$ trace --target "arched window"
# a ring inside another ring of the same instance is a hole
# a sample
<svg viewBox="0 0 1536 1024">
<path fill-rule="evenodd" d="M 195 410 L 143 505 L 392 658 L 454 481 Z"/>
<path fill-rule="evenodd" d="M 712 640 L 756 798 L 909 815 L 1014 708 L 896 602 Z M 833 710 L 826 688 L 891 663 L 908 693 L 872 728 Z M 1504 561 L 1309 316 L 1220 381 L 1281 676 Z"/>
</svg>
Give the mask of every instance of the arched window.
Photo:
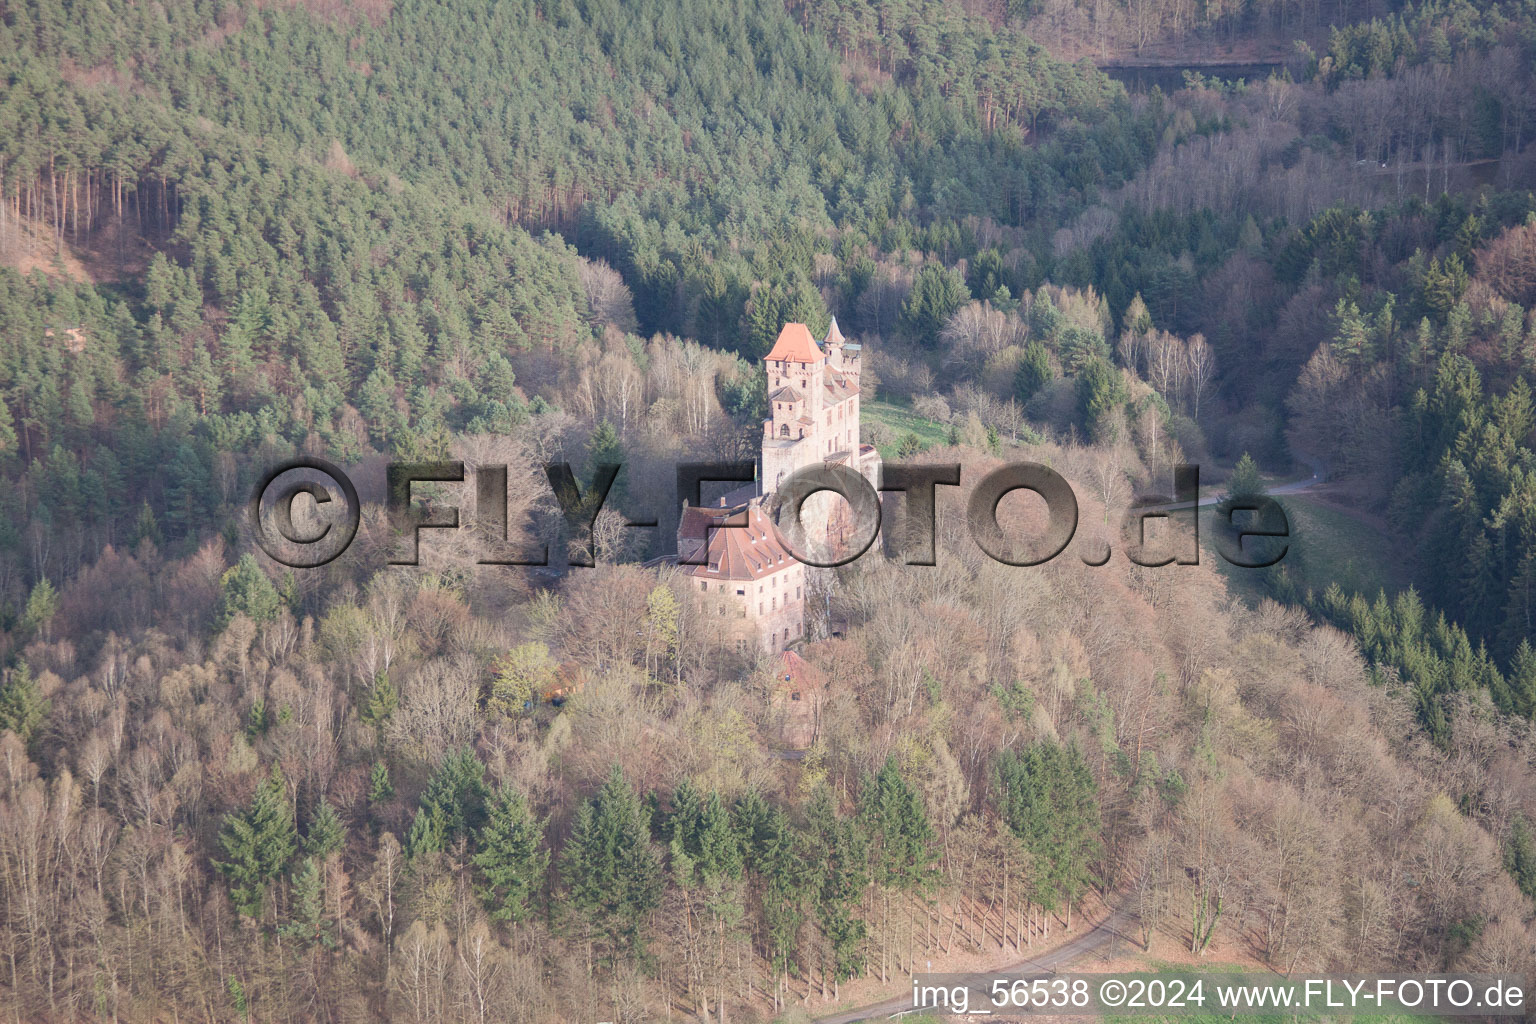
<svg viewBox="0 0 1536 1024">
<path fill-rule="evenodd" d="M 780 437 L 788 438 L 790 434 L 790 429 L 788 424 L 781 424 L 780 433 Z"/>
</svg>

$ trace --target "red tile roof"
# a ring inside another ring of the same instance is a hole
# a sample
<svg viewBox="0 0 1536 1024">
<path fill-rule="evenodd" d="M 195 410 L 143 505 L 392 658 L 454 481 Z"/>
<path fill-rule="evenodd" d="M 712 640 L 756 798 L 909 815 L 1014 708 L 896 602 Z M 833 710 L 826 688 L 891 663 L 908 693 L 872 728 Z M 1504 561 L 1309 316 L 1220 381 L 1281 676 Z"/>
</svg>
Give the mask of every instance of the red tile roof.
<svg viewBox="0 0 1536 1024">
<path fill-rule="evenodd" d="M 787 688 L 811 689 L 825 686 L 825 680 L 821 672 L 807 662 L 796 651 L 786 650 L 780 656 L 778 679 Z"/>
<path fill-rule="evenodd" d="M 756 580 L 795 565 L 796 560 L 776 527 L 757 504 L 730 508 L 688 506 L 684 509 L 678 532 L 679 568 L 690 575 L 707 579 Z M 699 554 L 706 532 L 708 536 L 707 556 Z M 702 560 L 705 564 L 683 564 Z"/>
<path fill-rule="evenodd" d="M 817 345 L 806 325 L 794 322 L 785 324 L 769 354 L 765 358 L 770 361 L 779 360 L 804 363 L 821 362 L 826 358 Z"/>
</svg>

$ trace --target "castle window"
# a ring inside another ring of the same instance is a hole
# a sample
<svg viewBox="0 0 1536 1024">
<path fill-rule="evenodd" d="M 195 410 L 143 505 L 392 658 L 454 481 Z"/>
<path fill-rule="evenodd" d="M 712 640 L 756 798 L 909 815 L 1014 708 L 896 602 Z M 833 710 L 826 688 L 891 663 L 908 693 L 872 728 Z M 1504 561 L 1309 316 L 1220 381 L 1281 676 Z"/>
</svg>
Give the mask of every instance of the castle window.
<svg viewBox="0 0 1536 1024">
<path fill-rule="evenodd" d="M 780 428 L 780 435 L 785 438 L 788 438 L 790 433 L 790 429 L 788 424 L 782 424 Z"/>
<path fill-rule="evenodd" d="M 744 588 L 738 588 L 737 593 L 738 596 L 745 596 L 746 592 Z"/>
<path fill-rule="evenodd" d="M 700 580 L 701 590 L 707 591 L 708 587 L 707 580 Z"/>
<path fill-rule="evenodd" d="M 770 606 L 771 610 L 777 610 L 776 596 L 771 599 Z"/>
<path fill-rule="evenodd" d="M 801 694 L 798 690 L 791 693 L 791 701 L 801 701 Z"/>
<path fill-rule="evenodd" d="M 762 615 L 764 612 L 764 610 L 762 602 L 759 602 L 759 615 Z"/>
</svg>

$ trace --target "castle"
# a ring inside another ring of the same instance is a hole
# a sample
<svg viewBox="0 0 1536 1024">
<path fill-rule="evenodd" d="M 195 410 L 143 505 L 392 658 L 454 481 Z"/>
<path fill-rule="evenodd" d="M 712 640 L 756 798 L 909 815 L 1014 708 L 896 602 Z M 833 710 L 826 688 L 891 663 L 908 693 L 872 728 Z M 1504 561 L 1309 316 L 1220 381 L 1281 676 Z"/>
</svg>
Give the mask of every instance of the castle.
<svg viewBox="0 0 1536 1024">
<path fill-rule="evenodd" d="M 701 594 L 715 596 L 721 614 L 731 612 L 748 618 L 764 651 L 781 651 L 804 636 L 805 566 L 795 558 L 764 506 L 784 480 L 799 470 L 817 463 L 850 467 L 878 487 L 880 457 L 874 446 L 860 443 L 860 381 L 862 346 L 845 341 L 834 318 L 820 347 L 805 324 L 787 323 L 766 358 L 768 416 L 764 421 L 757 481 L 724 496 L 716 506 L 685 507 L 678 528 L 679 568 L 691 578 Z M 821 494 L 806 501 L 805 516 L 808 535 L 822 534 L 835 546 L 847 533 L 846 504 L 831 494 Z"/>
</svg>

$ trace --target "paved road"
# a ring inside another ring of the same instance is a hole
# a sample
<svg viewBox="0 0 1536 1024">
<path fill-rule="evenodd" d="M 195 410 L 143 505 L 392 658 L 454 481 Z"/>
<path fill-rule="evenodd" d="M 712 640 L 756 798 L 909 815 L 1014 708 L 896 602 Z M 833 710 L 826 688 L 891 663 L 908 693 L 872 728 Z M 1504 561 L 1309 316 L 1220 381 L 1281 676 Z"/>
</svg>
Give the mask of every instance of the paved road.
<svg viewBox="0 0 1536 1024">
<path fill-rule="evenodd" d="M 1285 496 L 1307 492 L 1326 480 L 1326 466 L 1321 462 L 1305 456 L 1297 456 L 1312 468 L 1313 472 L 1309 478 L 1265 489 L 1268 496 Z M 1196 507 L 1208 507 L 1217 504 L 1225 498 L 1225 491 L 1205 495 L 1197 501 Z M 1151 506 L 1159 509 L 1176 510 L 1191 507 L 1186 503 Z"/>
<path fill-rule="evenodd" d="M 1104 920 L 1088 931 L 1052 949 L 1003 967 L 980 973 L 1010 973 L 1049 974 L 1120 939 L 1129 939 L 1124 930 L 1135 920 L 1128 897 Z M 816 1024 L 853 1024 L 860 1021 L 888 1018 L 912 1009 L 910 993 L 880 1002 L 816 1018 Z"/>
</svg>

